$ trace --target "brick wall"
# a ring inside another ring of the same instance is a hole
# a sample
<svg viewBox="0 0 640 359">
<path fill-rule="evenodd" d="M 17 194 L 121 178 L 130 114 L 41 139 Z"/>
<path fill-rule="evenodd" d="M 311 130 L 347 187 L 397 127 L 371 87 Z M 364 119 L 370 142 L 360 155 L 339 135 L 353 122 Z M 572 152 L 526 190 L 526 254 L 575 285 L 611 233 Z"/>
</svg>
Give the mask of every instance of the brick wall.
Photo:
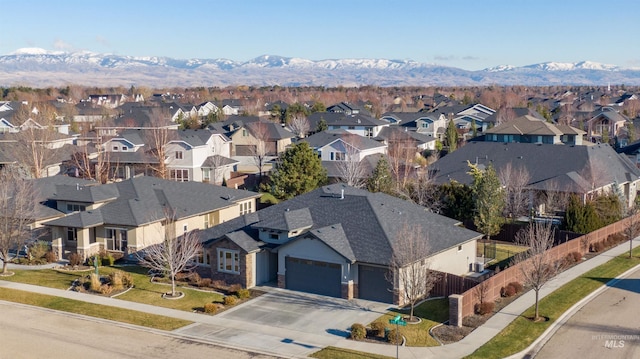
<svg viewBox="0 0 640 359">
<path fill-rule="evenodd" d="M 234 284 L 239 284 L 246 288 L 253 286 L 254 281 L 252 280 L 254 275 L 253 270 L 253 261 L 256 254 L 248 254 L 245 252 L 238 246 L 234 243 L 226 239 L 224 239 L 216 243 L 215 247 L 210 248 L 211 268 L 211 278 L 214 280 L 220 280 L 229 285 Z M 239 257 L 240 261 L 239 266 L 240 273 L 236 274 L 223 272 L 218 272 L 218 265 L 219 259 L 217 253 L 217 248 L 233 250 L 239 250 Z"/>
</svg>

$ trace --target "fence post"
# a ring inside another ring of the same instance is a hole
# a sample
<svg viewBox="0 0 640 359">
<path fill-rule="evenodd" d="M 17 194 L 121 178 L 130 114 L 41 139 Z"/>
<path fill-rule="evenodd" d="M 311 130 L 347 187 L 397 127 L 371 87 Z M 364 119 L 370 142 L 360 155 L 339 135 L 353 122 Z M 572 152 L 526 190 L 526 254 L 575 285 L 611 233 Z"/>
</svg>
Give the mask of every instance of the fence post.
<svg viewBox="0 0 640 359">
<path fill-rule="evenodd" d="M 463 295 L 458 294 L 454 294 L 449 296 L 449 325 L 460 327 L 462 326 L 462 313 L 463 299 Z"/>
</svg>

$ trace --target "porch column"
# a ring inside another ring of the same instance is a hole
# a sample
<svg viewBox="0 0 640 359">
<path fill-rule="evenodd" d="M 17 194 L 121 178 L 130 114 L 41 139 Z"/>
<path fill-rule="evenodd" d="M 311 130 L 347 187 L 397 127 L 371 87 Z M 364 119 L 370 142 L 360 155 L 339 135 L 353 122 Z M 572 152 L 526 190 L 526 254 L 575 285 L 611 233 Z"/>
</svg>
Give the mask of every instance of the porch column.
<svg viewBox="0 0 640 359">
<path fill-rule="evenodd" d="M 51 231 L 52 239 L 51 246 L 52 244 L 52 250 L 56 255 L 57 259 L 62 259 L 63 257 L 64 251 L 62 235 L 63 230 L 59 227 L 52 227 Z"/>
</svg>

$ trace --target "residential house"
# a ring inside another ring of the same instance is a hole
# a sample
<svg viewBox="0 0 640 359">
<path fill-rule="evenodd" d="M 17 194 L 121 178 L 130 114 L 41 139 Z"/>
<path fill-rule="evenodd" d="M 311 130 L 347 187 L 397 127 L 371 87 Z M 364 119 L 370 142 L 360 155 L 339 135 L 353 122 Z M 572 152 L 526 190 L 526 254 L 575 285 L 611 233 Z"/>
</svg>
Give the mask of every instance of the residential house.
<svg viewBox="0 0 640 359">
<path fill-rule="evenodd" d="M 89 96 L 88 101 L 97 106 L 100 106 L 108 108 L 116 108 L 123 104 L 127 101 L 127 96 L 123 94 L 93 94 Z"/>
<path fill-rule="evenodd" d="M 337 104 L 333 105 L 326 108 L 326 112 L 333 113 L 339 113 L 347 115 L 351 115 L 362 114 L 371 117 L 371 113 L 359 106 L 346 102 L 341 102 Z"/>
<path fill-rule="evenodd" d="M 563 125 L 556 125 L 546 121 L 527 115 L 526 115 L 486 130 L 484 140 L 491 142 L 510 142 L 533 143 L 579 145 L 583 145 L 583 137 L 586 132 L 571 126 Z"/>
<path fill-rule="evenodd" d="M 593 195 L 611 190 L 615 185 L 619 188 L 626 202 L 631 206 L 636 199 L 640 177 L 640 171 L 626 156 L 617 154 L 610 145 L 603 144 L 588 146 L 561 146 L 550 144 L 478 142 L 469 143 L 435 162 L 429 167 L 434 176 L 434 181 L 439 184 L 455 181 L 462 184 L 471 185 L 473 180 L 469 172 L 468 163 L 475 164 L 482 169 L 491 164 L 498 175 L 508 164 L 515 170 L 525 170 L 529 177 L 526 189 L 530 191 L 530 206 L 537 208 L 539 212 L 545 213 L 544 203 L 540 200 L 548 192 L 559 192 L 567 194 L 577 194 L 584 200 Z"/>
<path fill-rule="evenodd" d="M 175 233 L 182 234 L 195 229 L 205 229 L 254 211 L 259 194 L 252 192 L 194 182 L 182 183 L 144 176 L 120 182 L 96 186 L 70 185 L 57 185 L 54 194 L 47 200 L 55 202 L 57 209 L 68 215 L 44 223 L 51 231 L 53 248 L 60 259 L 71 253 L 77 253 L 86 258 L 102 250 L 119 253 L 126 255 L 142 250 L 148 246 L 162 242 L 166 224 L 175 225 Z M 175 221 L 167 221 L 166 217 L 172 217 Z"/>
<path fill-rule="evenodd" d="M 282 127 L 279 123 L 263 120 L 256 116 L 230 116 L 226 121 L 212 124 L 210 127 L 214 132 L 223 134 L 232 140 L 231 157 L 242 156 L 252 156 L 256 153 L 256 149 L 261 141 L 264 146 L 266 156 L 274 157 L 285 151 L 285 150 L 292 142 L 292 138 L 296 136 Z"/>
<path fill-rule="evenodd" d="M 244 107 L 240 100 L 236 99 L 223 99 L 221 105 L 222 111 L 225 116 L 238 115 L 244 110 Z"/>
<path fill-rule="evenodd" d="M 349 114 L 333 112 L 317 112 L 308 116 L 308 118 L 312 132 L 318 127 L 318 123 L 323 120 L 327 123 L 328 129 L 332 130 L 339 129 L 343 129 L 360 136 L 372 138 L 377 136 L 381 129 L 389 125 L 388 122 L 376 119 L 360 113 L 353 114 Z"/>
<path fill-rule="evenodd" d="M 403 126 L 390 126 L 382 129 L 374 140 L 384 143 L 388 146 L 395 142 L 411 143 L 416 147 L 416 151 L 421 153 L 426 150 L 430 150 L 432 151 L 436 149 L 436 138 L 430 135 L 421 132 L 408 130 L 410 128 Z"/>
<path fill-rule="evenodd" d="M 165 146 L 164 150 L 167 157 L 166 163 L 169 171 L 169 178 L 176 181 L 184 182 L 188 181 L 222 183 L 224 179 L 229 178 L 231 173 L 238 162 L 230 158 L 231 148 L 231 140 L 225 135 L 207 130 L 181 130 L 176 132 L 177 138 L 170 140 Z"/>
<path fill-rule="evenodd" d="M 320 158 L 329 178 L 337 181 L 344 176 L 345 166 L 350 167 L 346 162 L 351 163 L 360 163 L 362 167 L 362 175 L 364 178 L 368 177 L 375 167 L 381 155 L 386 155 L 387 145 L 372 139 L 353 134 L 343 129 L 337 130 L 329 130 L 317 133 L 302 140 L 308 143 L 311 148 L 317 153 Z"/>
<path fill-rule="evenodd" d="M 399 245 L 399 237 L 407 225 L 419 235 L 420 240 L 428 241 L 430 250 L 428 258 L 431 269 L 461 275 L 467 273 L 476 255 L 476 241 L 483 235 L 461 227 L 459 222 L 427 211 L 423 207 L 383 193 L 374 193 L 335 183 L 313 191 L 200 232 L 201 237 L 211 259 L 211 274 L 213 279 L 242 285 L 248 288 L 273 281 L 281 288 L 349 299 L 354 298 L 404 304 L 404 296 L 398 295 L 399 289 L 387 280 L 392 257 L 396 251 L 407 250 Z"/>
<path fill-rule="evenodd" d="M 381 120 L 391 124 L 400 126 L 403 130 L 410 132 L 414 132 L 437 138 L 443 134 L 447 125 L 447 118 L 442 114 L 419 112 L 410 113 L 406 112 L 387 112 L 381 116 Z"/>
<path fill-rule="evenodd" d="M 608 140 L 615 139 L 620 133 L 627 123 L 628 119 L 617 111 L 609 107 L 603 107 L 592 116 L 586 123 L 588 138 L 595 142 L 606 142 L 608 137 Z"/>
</svg>

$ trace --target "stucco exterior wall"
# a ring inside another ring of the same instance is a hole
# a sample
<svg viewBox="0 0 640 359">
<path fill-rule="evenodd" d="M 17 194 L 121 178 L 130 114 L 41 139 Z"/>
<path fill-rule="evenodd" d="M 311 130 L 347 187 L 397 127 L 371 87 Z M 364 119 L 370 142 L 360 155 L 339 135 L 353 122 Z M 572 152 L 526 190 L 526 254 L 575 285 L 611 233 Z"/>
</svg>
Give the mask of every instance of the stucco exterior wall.
<svg viewBox="0 0 640 359">
<path fill-rule="evenodd" d="M 476 256 L 476 248 L 477 244 L 475 240 L 461 244 L 462 249 L 458 251 L 458 247 L 454 247 L 439 253 L 431 257 L 430 262 L 430 269 L 450 273 L 457 275 L 462 275 L 469 272 L 469 264 L 475 262 Z"/>
</svg>

